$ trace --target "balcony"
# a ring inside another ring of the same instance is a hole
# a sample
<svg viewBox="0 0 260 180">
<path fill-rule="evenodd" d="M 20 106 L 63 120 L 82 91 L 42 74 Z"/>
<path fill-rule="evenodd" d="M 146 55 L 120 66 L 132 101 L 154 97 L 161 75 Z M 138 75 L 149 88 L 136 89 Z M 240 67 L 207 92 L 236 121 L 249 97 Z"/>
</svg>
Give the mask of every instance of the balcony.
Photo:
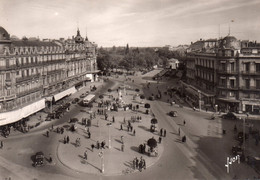
<svg viewBox="0 0 260 180">
<path fill-rule="evenodd" d="M 219 69 L 216 71 L 220 74 L 225 74 L 236 75 L 239 73 L 237 71 L 225 70 Z"/>
<path fill-rule="evenodd" d="M 260 91 L 260 87 L 252 86 L 249 87 L 245 86 L 241 86 L 240 89 L 246 91 Z"/>
<path fill-rule="evenodd" d="M 260 75 L 260 71 L 241 71 L 241 74 L 244 75 Z"/>
<path fill-rule="evenodd" d="M 221 89 L 235 90 L 238 90 L 238 87 L 230 86 L 231 85 L 227 86 L 221 85 L 223 86 L 219 86 L 216 88 Z"/>
<path fill-rule="evenodd" d="M 40 73 L 36 73 L 38 74 L 32 75 L 25 77 L 16 78 L 16 83 L 18 83 L 30 80 L 35 78 L 39 78 L 40 77 Z"/>
<path fill-rule="evenodd" d="M 20 97 L 33 93 L 39 91 L 43 91 L 43 86 L 39 86 L 41 87 L 34 88 L 23 92 L 17 93 L 17 96 Z"/>
</svg>

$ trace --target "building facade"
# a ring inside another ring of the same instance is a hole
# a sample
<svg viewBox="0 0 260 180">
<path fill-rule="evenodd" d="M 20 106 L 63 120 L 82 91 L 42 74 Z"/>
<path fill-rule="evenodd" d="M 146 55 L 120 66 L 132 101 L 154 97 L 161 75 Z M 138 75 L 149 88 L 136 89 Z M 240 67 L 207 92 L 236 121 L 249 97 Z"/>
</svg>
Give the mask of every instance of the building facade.
<svg viewBox="0 0 260 180">
<path fill-rule="evenodd" d="M 75 38 L 66 40 L 55 40 L 51 41 L 29 40 L 25 39 L 21 40 L 11 40 L 9 34 L 4 28 L 0 27 L 0 126 L 18 121 L 42 109 L 43 109 L 51 103 L 57 101 L 65 96 L 75 92 L 78 87 L 86 85 L 87 81 L 95 80 L 95 78 L 97 71 L 96 59 L 97 51 L 96 53 L 97 46 L 86 39 L 84 40 L 80 35 L 79 29 Z"/>
<path fill-rule="evenodd" d="M 187 77 L 186 82 L 182 82 L 184 92 L 192 97 L 195 106 L 204 105 L 205 107 L 210 106 L 216 110 L 226 111 L 241 112 L 239 113 L 245 112 L 259 114 L 260 101 L 260 44 L 255 42 L 241 41 L 232 36 L 228 36 L 218 40 L 203 41 L 201 40 L 191 45 L 187 52 L 186 66 L 187 70 L 186 77 Z"/>
</svg>

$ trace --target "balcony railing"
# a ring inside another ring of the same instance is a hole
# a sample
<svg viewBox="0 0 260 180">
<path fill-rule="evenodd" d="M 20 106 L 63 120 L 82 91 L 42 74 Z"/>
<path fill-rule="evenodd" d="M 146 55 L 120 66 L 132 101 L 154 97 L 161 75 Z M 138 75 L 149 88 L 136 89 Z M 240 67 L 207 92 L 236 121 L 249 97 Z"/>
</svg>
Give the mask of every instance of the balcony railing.
<svg viewBox="0 0 260 180">
<path fill-rule="evenodd" d="M 37 73 L 37 74 L 24 77 L 16 78 L 16 83 L 18 83 L 30 80 L 34 78 L 36 78 L 40 77 L 40 73 Z"/>
<path fill-rule="evenodd" d="M 260 75 L 260 71 L 241 71 L 241 74 L 246 75 Z"/>
<path fill-rule="evenodd" d="M 234 75 L 239 73 L 237 71 L 227 70 L 217 69 L 219 70 L 217 70 L 219 74 L 231 74 Z"/>
<path fill-rule="evenodd" d="M 17 93 L 18 98 L 19 97 L 27 95 L 38 91 L 43 91 L 43 86 L 39 86 L 41 87 L 34 88 L 23 92 Z"/>
<path fill-rule="evenodd" d="M 252 90 L 256 91 L 260 91 L 260 87 L 252 86 L 249 87 L 245 86 L 241 86 L 240 89 L 243 90 L 250 90 L 248 91 Z"/>
</svg>

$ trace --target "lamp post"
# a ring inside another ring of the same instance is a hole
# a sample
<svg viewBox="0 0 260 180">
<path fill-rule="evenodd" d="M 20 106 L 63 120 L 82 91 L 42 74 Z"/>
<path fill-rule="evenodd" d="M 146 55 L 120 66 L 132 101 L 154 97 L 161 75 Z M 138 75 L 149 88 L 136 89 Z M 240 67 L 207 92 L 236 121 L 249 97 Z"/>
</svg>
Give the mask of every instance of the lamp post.
<svg viewBox="0 0 260 180">
<path fill-rule="evenodd" d="M 109 132 L 109 140 L 108 141 L 109 145 L 109 149 L 111 149 L 111 141 L 110 128 L 112 125 L 112 123 L 107 123 L 108 128 Z"/>
<path fill-rule="evenodd" d="M 104 173 L 104 156 L 103 151 L 100 151 L 99 154 L 99 156 L 101 160 L 101 173 Z"/>
<path fill-rule="evenodd" d="M 202 91 L 198 90 L 199 98 L 199 111 L 201 111 L 201 92 Z"/>
</svg>

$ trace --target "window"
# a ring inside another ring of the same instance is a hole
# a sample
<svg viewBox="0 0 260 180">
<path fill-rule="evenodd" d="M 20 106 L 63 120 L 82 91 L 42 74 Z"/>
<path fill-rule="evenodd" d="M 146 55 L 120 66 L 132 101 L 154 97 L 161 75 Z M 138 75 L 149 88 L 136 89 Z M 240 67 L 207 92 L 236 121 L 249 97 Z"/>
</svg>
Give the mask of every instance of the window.
<svg viewBox="0 0 260 180">
<path fill-rule="evenodd" d="M 231 80 L 230 81 L 230 87 L 233 88 L 235 87 L 235 80 L 233 79 Z"/>
<path fill-rule="evenodd" d="M 221 86 L 225 86 L 225 79 L 221 79 Z"/>
<path fill-rule="evenodd" d="M 26 64 L 29 64 L 29 60 L 27 56 L 26 59 Z"/>
<path fill-rule="evenodd" d="M 260 72 L 260 63 L 257 63 L 255 64 L 256 68 L 256 72 Z"/>
<path fill-rule="evenodd" d="M 256 89 L 260 89 L 260 79 L 256 79 Z M 260 93 L 259 92 L 259 94 L 260 94 Z"/>
<path fill-rule="evenodd" d="M 249 89 L 250 87 L 250 79 L 245 79 L 245 85 L 246 89 Z"/>
<path fill-rule="evenodd" d="M 16 75 L 19 76 L 19 71 L 16 71 Z"/>
<path fill-rule="evenodd" d="M 221 70 L 224 71 L 225 71 L 226 67 L 225 63 L 221 63 Z"/>
<path fill-rule="evenodd" d="M 31 69 L 31 74 L 33 74 L 34 73 L 34 69 Z"/>
<path fill-rule="evenodd" d="M 6 80 L 11 80 L 10 73 L 6 73 Z"/>
<path fill-rule="evenodd" d="M 234 55 L 234 51 L 232 49 L 231 54 L 232 58 Z"/>
<path fill-rule="evenodd" d="M 245 71 L 248 72 L 249 72 L 250 68 L 250 63 L 245 63 Z"/>
<path fill-rule="evenodd" d="M 231 64 L 230 62 L 231 72 L 233 72 L 235 71 L 235 63 L 233 61 Z"/>
<path fill-rule="evenodd" d="M 229 93 L 229 97 L 234 97 L 235 95 L 235 93 L 231 91 Z"/>
</svg>

